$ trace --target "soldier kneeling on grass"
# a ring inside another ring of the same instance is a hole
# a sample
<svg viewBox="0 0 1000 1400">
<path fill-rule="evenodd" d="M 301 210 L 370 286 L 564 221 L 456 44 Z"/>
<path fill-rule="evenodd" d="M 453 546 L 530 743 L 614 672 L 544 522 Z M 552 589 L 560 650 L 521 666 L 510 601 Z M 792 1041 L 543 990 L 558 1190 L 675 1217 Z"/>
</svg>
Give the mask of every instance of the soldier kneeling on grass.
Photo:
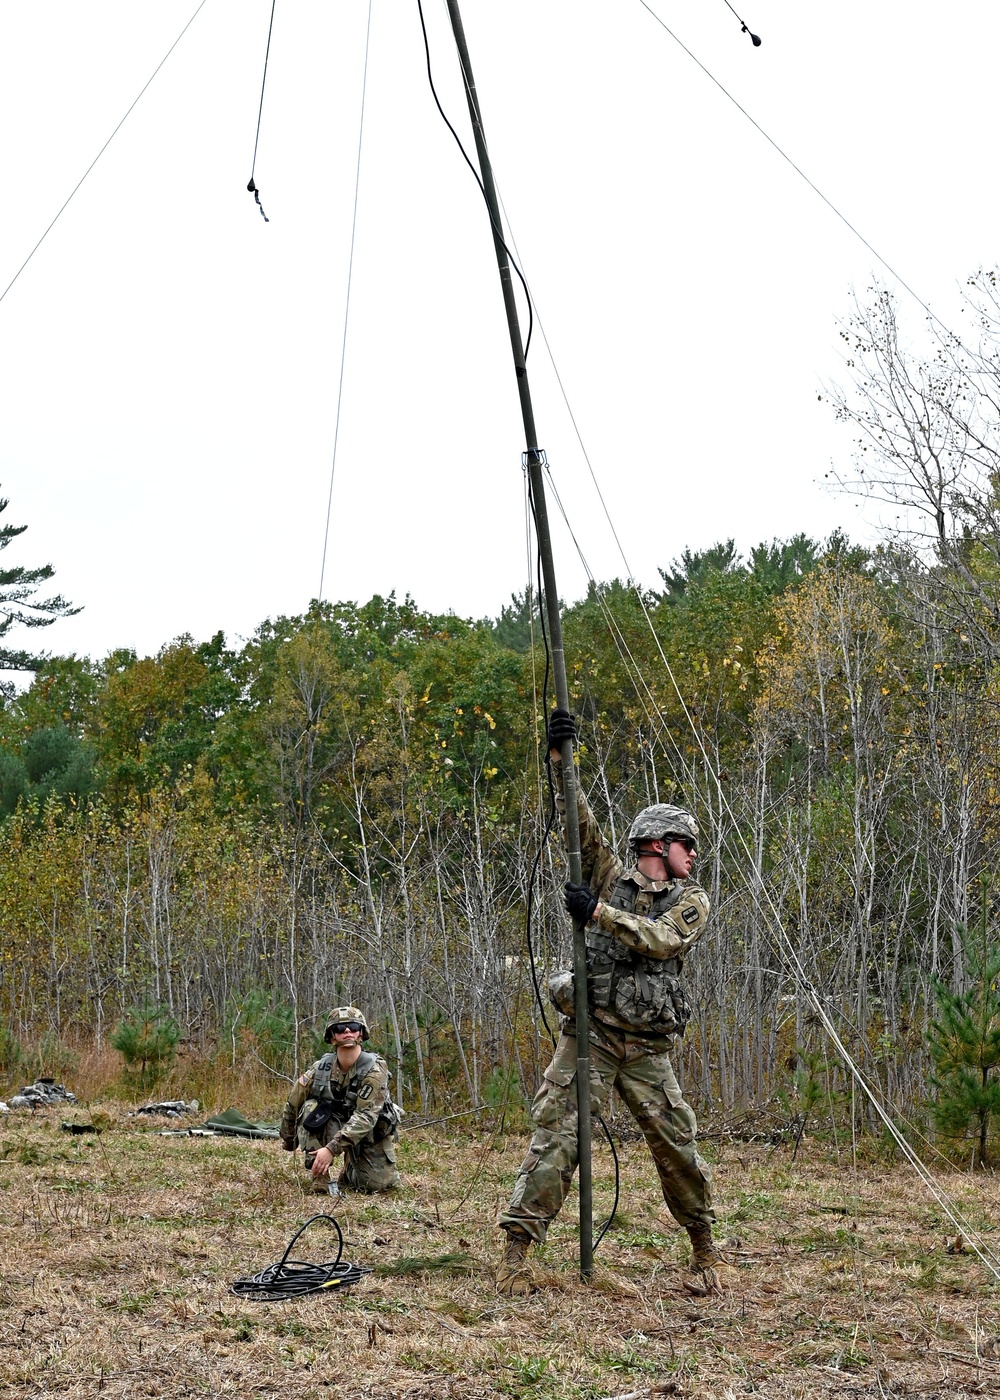
<svg viewBox="0 0 1000 1400">
<path fill-rule="evenodd" d="M 337 1007 L 329 1016 L 323 1040 L 335 1048 L 312 1065 L 296 1082 L 285 1106 L 279 1131 L 283 1147 L 290 1152 L 301 1146 L 306 1158 L 307 1188 L 323 1193 L 331 1189 L 330 1169 L 335 1157 L 343 1152 L 345 1161 L 337 1186 L 367 1192 L 387 1191 L 400 1185 L 395 1146 L 401 1113 L 390 1097 L 388 1067 L 383 1057 L 361 1047 L 370 1034 L 364 1014 L 355 1006 Z"/>
</svg>

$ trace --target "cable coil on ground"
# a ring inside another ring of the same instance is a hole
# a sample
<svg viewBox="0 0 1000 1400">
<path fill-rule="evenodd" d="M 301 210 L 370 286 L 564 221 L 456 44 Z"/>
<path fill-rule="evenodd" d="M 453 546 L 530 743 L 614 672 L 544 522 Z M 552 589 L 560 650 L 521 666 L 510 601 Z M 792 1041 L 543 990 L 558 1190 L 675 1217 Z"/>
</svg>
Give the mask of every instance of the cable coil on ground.
<svg viewBox="0 0 1000 1400">
<path fill-rule="evenodd" d="M 231 1292 L 238 1297 L 261 1302 L 290 1300 L 323 1290 L 337 1288 L 341 1290 L 359 1282 L 372 1269 L 341 1261 L 344 1243 L 341 1227 L 335 1217 L 325 1214 L 317 1214 L 306 1221 L 292 1237 L 280 1261 L 267 1267 L 251 1277 L 236 1279 L 232 1285 Z M 316 1221 L 324 1221 L 335 1229 L 338 1237 L 338 1248 L 335 1260 L 324 1263 L 312 1263 L 288 1258 L 292 1249 L 302 1234 Z"/>
</svg>

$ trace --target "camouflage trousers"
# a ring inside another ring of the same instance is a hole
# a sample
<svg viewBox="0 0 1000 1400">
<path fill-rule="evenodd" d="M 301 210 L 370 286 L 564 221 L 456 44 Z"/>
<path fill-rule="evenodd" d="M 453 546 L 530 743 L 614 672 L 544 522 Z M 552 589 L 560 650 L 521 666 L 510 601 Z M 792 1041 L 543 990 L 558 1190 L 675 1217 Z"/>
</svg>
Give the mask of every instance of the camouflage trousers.
<svg viewBox="0 0 1000 1400">
<path fill-rule="evenodd" d="M 390 1135 L 377 1142 L 370 1135 L 356 1143 L 344 1144 L 344 1163 L 339 1178 L 335 1178 L 335 1158 L 328 1177 L 309 1178 L 306 1183 L 307 1189 L 316 1181 L 318 1190 L 324 1188 L 327 1181 L 336 1179 L 340 1187 L 368 1193 L 387 1191 L 401 1185 L 396 1163 L 395 1137 Z M 305 1168 L 310 1174 L 316 1152 L 336 1136 L 343 1124 L 331 1119 L 320 1131 L 319 1136 L 308 1133 L 304 1126 L 299 1126 L 299 1144 L 305 1155 Z"/>
<path fill-rule="evenodd" d="M 637 1037 L 592 1020 L 590 1039 L 591 1112 L 604 1112 L 612 1087 L 616 1087 L 645 1136 L 656 1166 L 664 1199 L 673 1217 L 682 1225 L 711 1225 L 716 1220 L 711 1202 L 711 1173 L 696 1149 L 696 1118 L 682 1095 L 668 1056 L 668 1037 Z M 578 1119 L 576 1077 L 577 1041 L 573 1022 L 565 1026 L 530 1113 L 536 1127 L 507 1208 L 497 1217 L 500 1228 L 522 1230 L 536 1243 L 541 1243 L 566 1198 L 578 1161 Z"/>
</svg>

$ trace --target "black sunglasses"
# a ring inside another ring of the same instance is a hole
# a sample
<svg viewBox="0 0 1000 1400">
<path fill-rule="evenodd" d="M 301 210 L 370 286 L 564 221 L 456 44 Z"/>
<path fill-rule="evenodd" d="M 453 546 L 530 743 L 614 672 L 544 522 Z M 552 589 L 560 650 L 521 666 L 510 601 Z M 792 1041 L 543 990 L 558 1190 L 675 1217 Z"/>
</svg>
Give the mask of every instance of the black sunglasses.
<svg viewBox="0 0 1000 1400">
<path fill-rule="evenodd" d="M 695 853 L 697 848 L 696 842 L 693 838 L 673 835 L 669 838 L 671 842 L 675 842 L 682 845 L 685 850 L 689 853 Z"/>
<path fill-rule="evenodd" d="M 361 1032 L 363 1028 L 360 1023 L 353 1021 L 336 1024 L 331 1028 L 331 1036 L 345 1031 L 353 1033 Z"/>
</svg>

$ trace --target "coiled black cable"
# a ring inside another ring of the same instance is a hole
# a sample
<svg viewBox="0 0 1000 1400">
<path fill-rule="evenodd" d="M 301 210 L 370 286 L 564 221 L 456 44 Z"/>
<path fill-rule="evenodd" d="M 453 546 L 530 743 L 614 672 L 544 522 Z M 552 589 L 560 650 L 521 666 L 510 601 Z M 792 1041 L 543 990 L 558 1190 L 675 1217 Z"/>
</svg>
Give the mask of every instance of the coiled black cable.
<svg viewBox="0 0 1000 1400">
<path fill-rule="evenodd" d="M 280 1261 L 267 1267 L 251 1277 L 236 1279 L 230 1291 L 237 1296 L 252 1301 L 286 1301 L 326 1289 L 337 1288 L 341 1290 L 359 1282 L 371 1269 L 341 1261 L 344 1243 L 341 1227 L 335 1217 L 325 1214 L 317 1214 L 306 1221 L 292 1237 Z M 305 1230 L 317 1221 L 324 1221 L 335 1229 L 338 1239 L 337 1259 L 326 1263 L 310 1263 L 288 1258 L 291 1250 Z"/>
</svg>

